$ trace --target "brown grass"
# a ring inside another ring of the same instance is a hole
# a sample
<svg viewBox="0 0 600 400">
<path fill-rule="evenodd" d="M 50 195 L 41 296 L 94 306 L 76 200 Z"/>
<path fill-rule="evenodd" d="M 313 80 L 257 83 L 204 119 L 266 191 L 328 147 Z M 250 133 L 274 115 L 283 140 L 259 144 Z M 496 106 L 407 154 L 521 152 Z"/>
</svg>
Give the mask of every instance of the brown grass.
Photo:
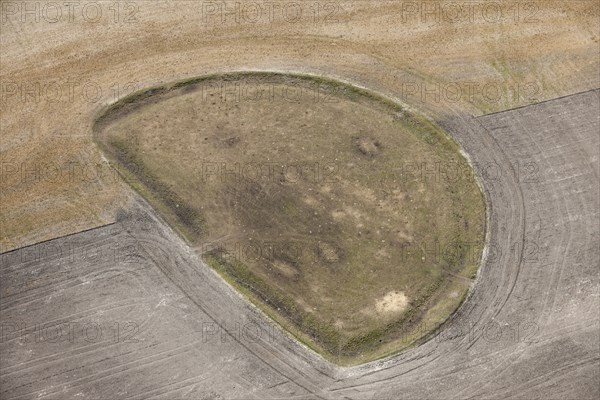
<svg viewBox="0 0 600 400">
<path fill-rule="evenodd" d="M 469 284 L 459 287 L 460 296 L 448 296 L 447 271 L 469 278 L 478 264 L 483 240 L 484 208 L 482 196 L 470 173 L 453 182 L 445 178 L 438 165 L 459 165 L 465 172 L 469 168 L 454 142 L 429 121 L 404 109 L 401 119 L 397 117 L 401 107 L 373 93 L 327 79 L 267 73 L 241 73 L 200 79 L 138 93 L 116 104 L 100 117 L 96 126 L 97 141 L 123 172 L 135 177 L 133 184 L 198 251 L 215 270 L 283 325 L 291 324 L 298 337 L 316 350 L 341 363 L 354 363 L 373 358 L 388 344 L 396 352 L 428 332 L 415 333 L 421 322 L 434 328 L 459 304 Z M 249 100 L 219 90 L 221 83 L 229 90 L 249 90 L 296 91 L 298 98 Z M 458 241 L 477 248 L 471 255 L 451 259 L 433 248 L 444 248 Z M 446 314 L 430 317 L 427 311 L 441 302 L 450 304 Z M 408 334 L 415 336 L 409 342 L 399 340 Z"/>
</svg>

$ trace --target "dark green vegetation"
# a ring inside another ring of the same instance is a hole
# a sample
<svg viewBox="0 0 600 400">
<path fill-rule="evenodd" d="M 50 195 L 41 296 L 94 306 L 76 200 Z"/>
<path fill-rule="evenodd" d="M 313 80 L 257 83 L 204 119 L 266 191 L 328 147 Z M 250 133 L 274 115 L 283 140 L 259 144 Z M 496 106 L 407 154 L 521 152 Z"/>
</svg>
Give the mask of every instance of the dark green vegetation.
<svg viewBox="0 0 600 400">
<path fill-rule="evenodd" d="M 344 364 L 359 363 L 389 354 L 414 343 L 440 325 L 461 303 L 477 270 L 483 245 L 485 213 L 483 199 L 467 161 L 459 154 L 458 146 L 434 124 L 371 92 L 328 79 L 267 73 L 239 73 L 193 79 L 145 91 L 121 100 L 100 116 L 94 128 L 96 140 L 134 188 L 144 195 L 218 273 L 293 334 L 326 357 Z"/>
</svg>

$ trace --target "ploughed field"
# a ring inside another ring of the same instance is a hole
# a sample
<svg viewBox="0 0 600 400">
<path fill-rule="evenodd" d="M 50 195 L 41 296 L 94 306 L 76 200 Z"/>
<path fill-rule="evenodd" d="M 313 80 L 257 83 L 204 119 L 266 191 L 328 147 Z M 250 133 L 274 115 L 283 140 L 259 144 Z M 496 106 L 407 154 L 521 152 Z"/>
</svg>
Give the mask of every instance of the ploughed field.
<svg viewBox="0 0 600 400">
<path fill-rule="evenodd" d="M 461 304 L 478 270 L 484 242 L 485 204 L 472 170 L 454 141 L 429 120 L 369 91 L 321 77 L 252 72 L 215 75 L 153 88 L 127 97 L 109 107 L 97 120 L 94 127 L 96 141 L 124 177 L 218 273 L 297 338 L 326 357 L 341 364 L 354 364 L 385 356 L 418 342 L 443 322 Z"/>
</svg>

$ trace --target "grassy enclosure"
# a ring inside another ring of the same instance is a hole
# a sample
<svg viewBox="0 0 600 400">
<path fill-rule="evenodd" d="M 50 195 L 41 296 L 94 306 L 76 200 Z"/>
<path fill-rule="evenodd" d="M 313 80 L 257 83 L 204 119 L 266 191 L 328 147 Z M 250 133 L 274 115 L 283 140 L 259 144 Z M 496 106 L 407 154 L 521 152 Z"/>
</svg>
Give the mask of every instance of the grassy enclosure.
<svg viewBox="0 0 600 400">
<path fill-rule="evenodd" d="M 99 117 L 93 129 L 96 141 L 131 185 L 142 194 L 212 267 L 267 314 L 324 357 L 341 364 L 355 364 L 385 356 L 413 344 L 439 326 L 461 303 L 479 266 L 484 241 L 485 205 L 472 171 L 455 142 L 433 123 L 374 93 L 332 80 L 311 76 L 253 72 L 207 76 L 141 92 L 117 102 Z"/>
</svg>

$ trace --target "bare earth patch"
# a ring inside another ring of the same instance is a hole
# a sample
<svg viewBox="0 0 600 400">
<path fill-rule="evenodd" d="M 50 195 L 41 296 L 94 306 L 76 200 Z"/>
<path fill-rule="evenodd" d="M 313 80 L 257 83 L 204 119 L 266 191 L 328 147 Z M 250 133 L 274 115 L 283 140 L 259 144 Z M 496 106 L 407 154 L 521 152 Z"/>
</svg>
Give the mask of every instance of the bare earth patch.
<svg viewBox="0 0 600 400">
<path fill-rule="evenodd" d="M 400 313 L 406 309 L 408 305 L 408 300 L 404 293 L 400 291 L 393 291 L 387 293 L 384 297 L 378 300 L 376 304 L 376 309 L 378 313 L 383 314 L 396 314 Z"/>
</svg>

